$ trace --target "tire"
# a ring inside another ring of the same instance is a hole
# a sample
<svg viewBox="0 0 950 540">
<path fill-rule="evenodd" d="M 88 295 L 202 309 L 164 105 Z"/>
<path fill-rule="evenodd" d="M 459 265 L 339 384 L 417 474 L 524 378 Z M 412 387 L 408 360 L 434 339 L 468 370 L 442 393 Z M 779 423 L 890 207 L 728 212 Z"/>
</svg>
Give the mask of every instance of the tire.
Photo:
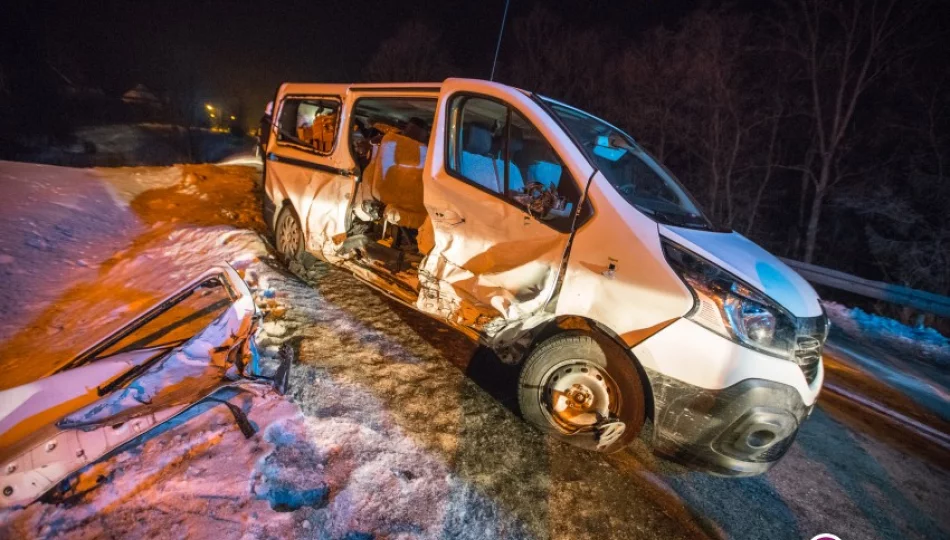
<svg viewBox="0 0 950 540">
<path fill-rule="evenodd" d="M 300 262 L 304 249 L 304 238 L 299 219 L 296 213 L 290 205 L 285 205 L 281 210 L 276 221 L 274 229 L 274 245 L 278 253 L 285 263 L 289 265 L 293 262 Z"/>
<path fill-rule="evenodd" d="M 613 350 L 613 344 L 601 344 L 590 335 L 580 332 L 569 332 L 556 335 L 539 344 L 530 354 L 524 364 L 519 378 L 518 395 L 520 410 L 525 419 L 543 432 L 570 444 L 592 451 L 607 453 L 621 450 L 636 438 L 644 423 L 646 406 L 642 379 L 634 363 L 620 351 Z"/>
</svg>

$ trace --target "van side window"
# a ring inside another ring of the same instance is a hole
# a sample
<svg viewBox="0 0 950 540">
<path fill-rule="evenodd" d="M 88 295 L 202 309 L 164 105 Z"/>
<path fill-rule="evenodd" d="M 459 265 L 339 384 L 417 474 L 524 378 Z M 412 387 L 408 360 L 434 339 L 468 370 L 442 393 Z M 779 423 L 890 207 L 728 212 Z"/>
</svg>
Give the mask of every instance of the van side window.
<svg viewBox="0 0 950 540">
<path fill-rule="evenodd" d="M 451 111 L 452 127 L 449 131 L 449 169 L 471 182 L 498 194 L 505 194 L 505 135 L 508 111 L 506 106 L 496 101 L 473 97 L 462 97 L 454 99 Z"/>
<path fill-rule="evenodd" d="M 447 168 L 456 175 L 502 196 L 509 202 L 558 230 L 569 231 L 573 220 L 573 214 L 581 198 L 581 189 L 566 166 L 540 131 L 519 112 L 497 101 L 480 97 L 460 96 L 451 101 Z M 583 221 L 591 212 L 590 205 L 586 203 L 580 216 Z"/>
<path fill-rule="evenodd" d="M 287 97 L 281 105 L 278 120 L 278 141 L 304 147 L 316 153 L 327 154 L 333 150 L 338 129 L 341 101 L 328 98 L 309 98 Z"/>
</svg>

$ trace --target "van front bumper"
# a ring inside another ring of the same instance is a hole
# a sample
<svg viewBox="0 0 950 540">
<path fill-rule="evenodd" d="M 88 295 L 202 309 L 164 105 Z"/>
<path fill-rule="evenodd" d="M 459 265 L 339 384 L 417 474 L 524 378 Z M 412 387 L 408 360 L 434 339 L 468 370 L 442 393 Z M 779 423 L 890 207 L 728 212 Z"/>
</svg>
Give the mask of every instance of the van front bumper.
<svg viewBox="0 0 950 540">
<path fill-rule="evenodd" d="M 653 395 L 654 447 L 657 453 L 676 461 L 721 475 L 748 476 L 764 473 L 785 454 L 794 441 L 797 432 L 816 402 L 824 377 L 823 366 L 819 364 L 815 378 L 809 382 L 800 367 L 793 362 L 766 355 L 735 343 L 689 320 L 680 319 L 635 346 L 632 351 L 646 371 Z"/>
<path fill-rule="evenodd" d="M 682 464 L 726 476 L 750 476 L 764 473 L 786 453 L 793 443 L 801 424 L 810 413 L 813 406 L 806 407 L 797 391 L 791 387 L 777 382 L 759 379 L 749 379 L 720 390 L 705 389 L 647 370 L 654 393 L 654 451 L 664 457 Z"/>
</svg>

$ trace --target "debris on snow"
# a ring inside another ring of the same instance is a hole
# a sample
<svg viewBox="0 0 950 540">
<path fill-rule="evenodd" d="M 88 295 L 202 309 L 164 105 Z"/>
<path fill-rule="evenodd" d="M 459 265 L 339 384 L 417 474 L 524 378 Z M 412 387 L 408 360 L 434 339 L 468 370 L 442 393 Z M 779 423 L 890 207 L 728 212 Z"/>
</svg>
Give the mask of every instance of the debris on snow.
<svg viewBox="0 0 950 540">
<path fill-rule="evenodd" d="M 284 512 L 293 511 L 305 506 L 317 508 L 325 505 L 329 489 L 321 476 L 325 460 L 304 433 L 293 433 L 295 428 L 300 429 L 300 426 L 290 426 L 284 423 L 270 425 L 265 434 L 265 439 L 276 446 L 273 451 L 258 462 L 250 490 L 259 498 L 267 500 L 275 511 Z"/>
</svg>

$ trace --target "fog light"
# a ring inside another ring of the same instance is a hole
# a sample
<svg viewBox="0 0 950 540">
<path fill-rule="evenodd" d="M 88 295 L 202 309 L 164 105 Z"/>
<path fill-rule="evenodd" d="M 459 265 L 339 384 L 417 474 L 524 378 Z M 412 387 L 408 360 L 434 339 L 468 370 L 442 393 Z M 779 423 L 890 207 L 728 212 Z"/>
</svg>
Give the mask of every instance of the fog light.
<svg viewBox="0 0 950 540">
<path fill-rule="evenodd" d="M 749 434 L 747 438 L 747 444 L 753 448 L 762 448 L 772 443 L 776 437 L 775 433 L 765 430 L 758 430 Z"/>
</svg>

